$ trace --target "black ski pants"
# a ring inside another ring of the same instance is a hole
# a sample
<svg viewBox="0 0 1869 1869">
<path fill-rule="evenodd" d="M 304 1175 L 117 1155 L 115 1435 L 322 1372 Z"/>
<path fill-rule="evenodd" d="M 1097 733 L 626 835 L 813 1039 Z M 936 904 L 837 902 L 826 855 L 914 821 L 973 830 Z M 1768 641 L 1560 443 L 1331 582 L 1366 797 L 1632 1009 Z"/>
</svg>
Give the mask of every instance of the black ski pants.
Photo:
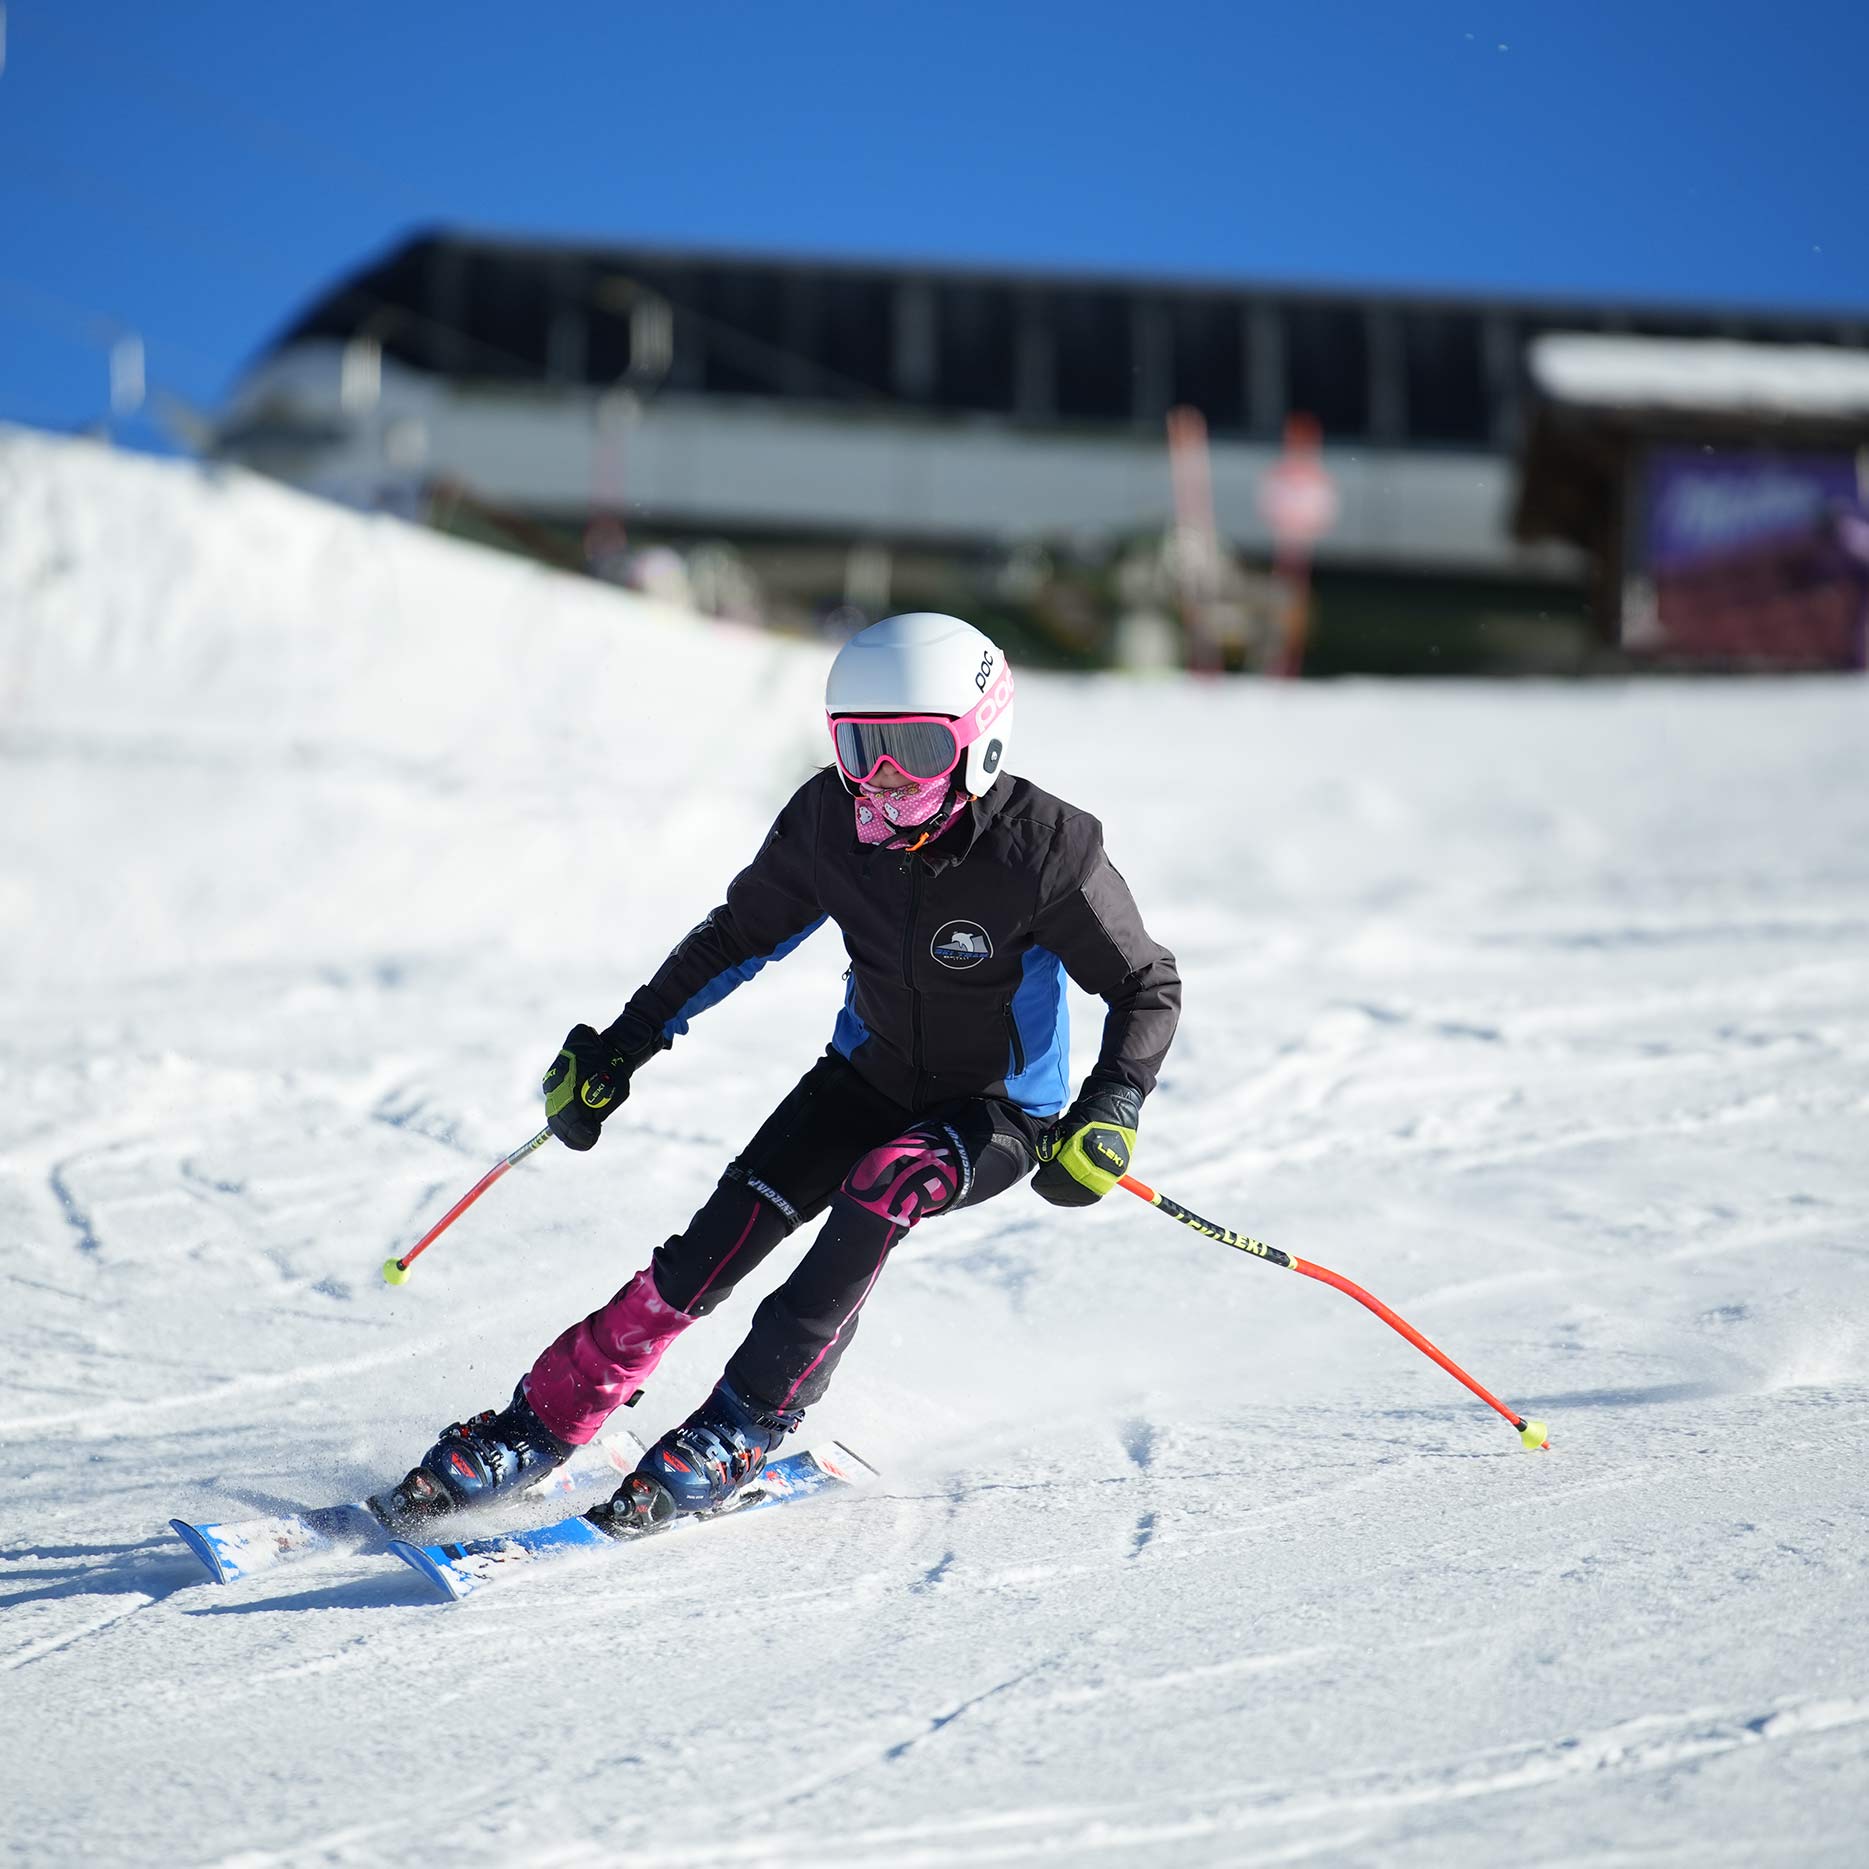
<svg viewBox="0 0 1869 1869">
<path fill-rule="evenodd" d="M 1034 1168 L 1041 1122 L 1003 1100 L 979 1096 L 917 1114 L 879 1094 L 834 1050 L 818 1061 L 763 1124 L 684 1232 L 669 1239 L 653 1256 L 653 1279 L 663 1301 L 692 1316 L 705 1316 L 791 1232 L 829 1209 L 825 1224 L 788 1279 L 760 1303 L 747 1336 L 727 1364 L 726 1378 L 745 1399 L 779 1414 L 804 1410 L 823 1395 L 890 1252 L 910 1228 L 926 1217 L 993 1198 Z"/>
</svg>

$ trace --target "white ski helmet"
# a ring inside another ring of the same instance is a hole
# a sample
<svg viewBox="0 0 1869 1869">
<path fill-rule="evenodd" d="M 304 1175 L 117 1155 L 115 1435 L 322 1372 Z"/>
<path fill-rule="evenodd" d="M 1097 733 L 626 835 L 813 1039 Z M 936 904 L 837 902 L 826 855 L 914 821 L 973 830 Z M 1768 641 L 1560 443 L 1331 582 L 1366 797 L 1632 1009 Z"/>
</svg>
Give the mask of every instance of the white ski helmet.
<svg viewBox="0 0 1869 1869">
<path fill-rule="evenodd" d="M 950 721 L 961 744 L 962 781 L 968 794 L 983 796 L 1003 771 L 1013 723 L 1013 679 L 1002 651 L 977 628 L 954 616 L 920 611 L 887 618 L 855 634 L 838 653 L 827 679 L 825 706 L 835 744 L 839 718 L 926 715 Z M 840 756 L 839 765 L 848 788 L 853 782 L 847 763 Z"/>
</svg>

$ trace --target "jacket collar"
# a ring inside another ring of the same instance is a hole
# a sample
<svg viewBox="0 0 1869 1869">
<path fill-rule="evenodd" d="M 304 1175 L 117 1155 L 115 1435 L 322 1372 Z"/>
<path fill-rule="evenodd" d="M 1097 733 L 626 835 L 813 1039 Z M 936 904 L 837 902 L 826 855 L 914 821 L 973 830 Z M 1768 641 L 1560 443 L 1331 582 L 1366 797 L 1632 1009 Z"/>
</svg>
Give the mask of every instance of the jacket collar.
<svg viewBox="0 0 1869 1869">
<path fill-rule="evenodd" d="M 997 780 L 984 795 L 972 798 L 967 807 L 924 855 L 931 871 L 937 871 L 961 862 L 967 857 L 980 837 L 1004 809 L 1012 787 L 1010 776 Z"/>
</svg>

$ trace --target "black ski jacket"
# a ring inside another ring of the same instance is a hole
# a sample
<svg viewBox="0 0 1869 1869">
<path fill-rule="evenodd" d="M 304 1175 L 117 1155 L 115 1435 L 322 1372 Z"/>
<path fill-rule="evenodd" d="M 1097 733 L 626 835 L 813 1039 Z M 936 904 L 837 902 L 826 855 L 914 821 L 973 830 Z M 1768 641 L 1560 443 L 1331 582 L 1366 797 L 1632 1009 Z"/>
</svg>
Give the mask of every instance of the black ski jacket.
<svg viewBox="0 0 1869 1869">
<path fill-rule="evenodd" d="M 1005 775 L 925 849 L 911 854 L 858 843 L 850 796 L 832 767 L 803 784 L 781 812 L 755 858 L 728 886 L 727 899 L 681 941 L 628 1007 L 672 1042 L 690 1019 L 795 947 L 828 918 L 839 926 L 850 960 L 845 1001 L 830 1042 L 869 1084 L 912 1111 L 980 1093 L 1003 1097 L 1036 1116 L 1052 1116 L 1068 1103 L 1069 1036 L 1064 977 L 1108 1002 L 1102 1046 L 1090 1078 L 1151 1091 L 1177 1025 L 1181 985 L 1173 956 L 1147 933 L 1129 889 L 1105 854 L 1098 820 L 1015 776 Z"/>
</svg>

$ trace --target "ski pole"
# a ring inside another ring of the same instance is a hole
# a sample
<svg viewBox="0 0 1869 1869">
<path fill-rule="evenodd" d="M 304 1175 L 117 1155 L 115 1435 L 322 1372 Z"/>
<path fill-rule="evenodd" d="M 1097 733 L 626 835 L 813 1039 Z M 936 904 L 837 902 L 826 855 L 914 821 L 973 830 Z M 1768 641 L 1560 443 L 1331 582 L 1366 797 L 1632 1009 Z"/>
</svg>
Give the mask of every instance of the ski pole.
<svg viewBox="0 0 1869 1869">
<path fill-rule="evenodd" d="M 386 1283 L 396 1286 L 406 1282 L 412 1262 L 448 1227 L 488 1189 L 510 1169 L 552 1138 L 552 1130 L 547 1127 L 499 1162 L 479 1181 L 412 1247 L 400 1257 L 391 1257 L 383 1263 L 381 1274 Z"/>
<path fill-rule="evenodd" d="M 1206 1220 L 1131 1176 L 1120 1177 L 1120 1185 L 1194 1231 L 1275 1265 L 1330 1285 L 1347 1294 L 1384 1321 L 1511 1424 L 1528 1450 L 1549 1451 L 1545 1423 L 1523 1419 L 1475 1380 L 1404 1319 L 1352 1281 L 1335 1272 Z"/>
</svg>

